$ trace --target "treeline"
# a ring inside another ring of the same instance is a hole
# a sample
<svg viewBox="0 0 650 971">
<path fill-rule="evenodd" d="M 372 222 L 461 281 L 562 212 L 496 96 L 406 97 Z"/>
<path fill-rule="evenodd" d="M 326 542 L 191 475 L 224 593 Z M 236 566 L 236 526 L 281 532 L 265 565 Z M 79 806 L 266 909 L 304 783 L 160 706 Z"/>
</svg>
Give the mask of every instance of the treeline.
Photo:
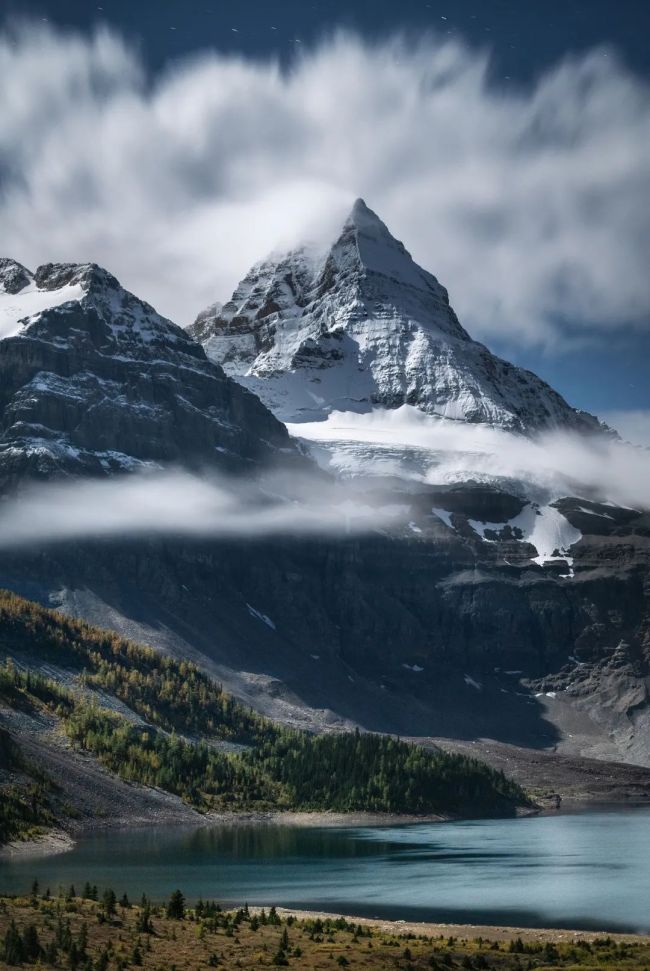
<svg viewBox="0 0 650 971">
<path fill-rule="evenodd" d="M 526 799 L 520 787 L 483 763 L 463 756 L 428 750 L 391 737 L 357 732 L 353 733 L 312 736 L 301 732 L 284 733 L 280 738 L 263 744 L 245 756 L 248 760 L 262 764 L 273 779 L 281 783 L 290 791 L 292 804 L 303 810 L 317 810 L 324 807 L 337 811 L 365 811 L 420 814 L 426 813 L 459 814 L 480 810 L 483 815 L 502 814 Z"/>
<path fill-rule="evenodd" d="M 249 810 L 278 809 L 498 815 L 513 814 L 517 805 L 528 802 L 524 792 L 504 775 L 475 760 L 414 746 L 393 738 L 356 732 L 316 736 L 277 725 L 246 708 L 190 663 L 158 655 L 155 651 L 41 608 L 11 594 L 0 594 L 0 639 L 22 653 L 63 665 L 76 664 L 81 688 L 76 691 L 8 663 L 0 668 L 0 693 L 14 708 L 23 704 L 43 705 L 58 716 L 73 743 L 97 756 L 104 765 L 122 778 L 171 791 L 201 810 Z M 97 687 L 117 696 L 148 723 L 140 725 L 99 705 L 85 689 Z M 246 743 L 248 747 L 240 752 L 223 751 L 218 744 L 223 739 Z"/>
<path fill-rule="evenodd" d="M 0 668 L 0 695 L 9 700 L 41 704 L 61 718 L 67 735 L 80 747 L 96 755 L 105 766 L 122 778 L 171 791 L 201 810 L 283 809 L 423 813 L 461 813 L 501 814 L 514 811 L 515 805 L 526 800 L 518 786 L 480 762 L 461 756 L 429 751 L 389 737 L 356 733 L 317 736 L 274 726 L 274 738 L 241 753 L 224 753 L 206 741 L 196 743 L 148 725 L 138 725 L 41 676 L 20 670 L 9 662 Z"/>
<path fill-rule="evenodd" d="M 291 801 L 286 787 L 273 781 L 264 763 L 251 764 L 241 756 L 222 752 L 204 742 L 195 743 L 179 738 L 176 734 L 168 735 L 152 727 L 136 727 L 120 716 L 94 706 L 79 704 L 64 723 L 69 737 L 81 747 L 97 755 L 102 763 L 121 778 L 164 789 L 178 795 L 197 808 L 203 810 L 234 810 L 288 808 Z"/>
<path fill-rule="evenodd" d="M 6 654 L 34 655 L 40 662 L 49 662 L 79 670 L 85 683 L 113 694 L 151 723 L 160 727 L 246 743 L 251 743 L 274 734 L 274 725 L 229 696 L 220 685 L 190 662 L 165 656 L 150 647 L 134 643 L 113 633 L 65 616 L 9 592 L 0 590 L 0 646 Z"/>
</svg>

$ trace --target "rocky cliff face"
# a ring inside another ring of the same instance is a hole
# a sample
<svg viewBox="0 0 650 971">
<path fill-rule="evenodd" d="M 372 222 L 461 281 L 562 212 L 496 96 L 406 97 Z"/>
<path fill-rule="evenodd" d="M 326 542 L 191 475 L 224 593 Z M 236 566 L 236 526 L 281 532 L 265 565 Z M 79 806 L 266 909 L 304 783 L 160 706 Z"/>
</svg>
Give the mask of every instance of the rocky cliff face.
<svg viewBox="0 0 650 971">
<path fill-rule="evenodd" d="M 182 463 L 185 467 L 239 469 L 292 448 L 285 429 L 254 396 L 226 377 L 220 367 L 208 361 L 201 347 L 182 330 L 118 284 L 113 276 L 96 265 L 46 264 L 33 274 L 12 260 L 0 261 L 0 484 L 8 485 L 27 475 L 45 477 L 58 473 L 102 475 L 164 464 Z"/>
<path fill-rule="evenodd" d="M 209 357 L 256 394 L 285 422 L 318 421 L 333 411 L 367 411 L 378 405 L 393 409 L 406 403 L 434 416 L 528 432 L 554 427 L 591 431 L 599 429 L 597 419 L 571 408 L 563 398 L 532 373 L 509 364 L 469 337 L 451 308 L 446 290 L 430 273 L 420 268 L 374 212 L 358 199 L 335 242 L 323 255 L 305 247 L 255 265 L 235 290 L 230 302 L 204 311 L 190 330 L 203 344 Z"/>
<path fill-rule="evenodd" d="M 648 680 L 650 669 L 650 524 L 648 516 L 630 513 L 627 521 L 605 520 L 607 534 L 586 532 L 573 551 L 573 577 L 566 577 L 566 564 L 537 565 L 516 541 L 483 542 L 467 524 L 481 510 L 497 520 L 499 513 L 488 497 L 464 489 L 445 501 L 454 507 L 451 528 L 430 512 L 429 498 L 411 496 L 409 514 L 414 528 L 408 536 L 372 535 L 339 540 L 149 541 L 77 543 L 48 550 L 48 555 L 18 554 L 0 561 L 0 584 L 171 652 L 200 661 L 235 694 L 273 717 L 317 729 L 350 725 L 408 735 L 500 740 L 520 745 L 650 765 Z M 573 523 L 586 513 L 565 509 Z M 502 517 L 513 513 L 502 499 Z"/>
</svg>

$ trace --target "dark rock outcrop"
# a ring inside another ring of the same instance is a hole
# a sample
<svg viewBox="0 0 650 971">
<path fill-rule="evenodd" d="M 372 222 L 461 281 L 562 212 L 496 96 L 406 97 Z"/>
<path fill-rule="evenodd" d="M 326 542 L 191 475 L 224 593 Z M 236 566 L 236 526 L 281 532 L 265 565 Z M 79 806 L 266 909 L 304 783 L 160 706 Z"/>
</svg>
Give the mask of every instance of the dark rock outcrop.
<svg viewBox="0 0 650 971">
<path fill-rule="evenodd" d="M 23 265 L 12 259 L 6 258 L 0 258 L 0 289 L 9 294 L 15 294 L 19 292 L 29 285 L 33 278 L 32 274 Z"/>
</svg>

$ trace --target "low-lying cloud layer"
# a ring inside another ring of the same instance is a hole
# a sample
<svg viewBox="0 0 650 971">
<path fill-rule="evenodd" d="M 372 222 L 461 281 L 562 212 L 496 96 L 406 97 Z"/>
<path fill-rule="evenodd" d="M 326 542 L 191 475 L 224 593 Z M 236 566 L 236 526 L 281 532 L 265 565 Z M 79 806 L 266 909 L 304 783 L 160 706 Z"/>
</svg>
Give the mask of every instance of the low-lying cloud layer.
<svg viewBox="0 0 650 971">
<path fill-rule="evenodd" d="M 647 326 L 650 316 L 649 211 L 642 201 L 650 197 L 650 99 L 647 86 L 623 67 L 612 52 L 598 50 L 558 65 L 529 90 L 489 87 L 486 58 L 457 43 L 427 37 L 416 44 L 399 39 L 371 46 L 353 35 L 340 35 L 297 59 L 289 71 L 275 65 L 207 52 L 148 83 L 137 55 L 117 36 L 103 30 L 90 39 L 31 26 L 0 40 L 0 220 L 4 250 L 30 266 L 50 260 L 96 260 L 171 317 L 184 324 L 209 302 L 226 298 L 249 265 L 278 243 L 288 243 L 321 225 L 326 215 L 340 217 L 356 195 L 363 195 L 419 260 L 446 284 L 464 323 L 476 336 L 504 336 L 520 342 L 553 343 L 567 320 L 591 333 L 624 326 Z"/>
<path fill-rule="evenodd" d="M 336 470 L 366 477 L 331 479 L 315 470 L 304 474 L 274 470 L 255 480 L 201 477 L 180 471 L 128 475 L 110 479 L 36 485 L 0 503 L 0 550 L 79 539 L 163 535 L 203 538 L 260 538 L 272 536 L 347 536 L 407 525 L 412 511 L 406 495 L 417 481 L 419 488 L 480 480 L 545 504 L 566 495 L 650 510 L 650 449 L 636 448 L 611 438 L 590 439 L 555 431 L 532 440 L 499 429 L 431 418 L 406 405 L 394 411 L 379 411 L 369 416 L 335 412 L 328 421 L 296 427 L 309 441 L 327 443 L 324 452 Z M 420 472 L 414 475 L 407 448 L 423 449 L 426 457 Z M 403 480 L 398 487 L 386 485 L 386 475 Z"/>
<path fill-rule="evenodd" d="M 597 498 L 640 509 L 650 509 L 650 448 L 637 447 L 607 435 L 589 437 L 554 430 L 529 439 L 496 427 L 441 419 L 424 414 L 411 406 L 405 405 L 395 410 L 376 409 L 372 414 L 334 413 L 324 422 L 290 425 L 292 433 L 314 443 L 327 443 L 325 455 L 340 472 L 356 474 L 370 464 L 367 451 L 359 448 L 358 459 L 348 443 L 368 443 L 386 451 L 386 461 L 374 464 L 383 474 L 414 478 L 433 485 L 470 481 L 486 481 L 519 491 L 525 490 L 530 497 L 546 502 L 569 495 Z M 400 451 L 406 448 L 423 450 L 425 456 L 418 468 L 408 457 L 399 458 Z"/>
<path fill-rule="evenodd" d="M 30 544 L 41 544 L 92 537 L 101 538 L 153 535 L 174 535 L 198 538 L 256 538 L 276 535 L 299 536 L 348 535 L 367 532 L 400 520 L 404 513 L 400 507 L 389 502 L 365 502 L 344 486 L 316 476 L 274 473 L 261 482 L 202 477 L 179 471 L 159 473 L 131 475 L 108 479 L 37 485 L 0 505 L 0 549 L 20 548 Z"/>
</svg>

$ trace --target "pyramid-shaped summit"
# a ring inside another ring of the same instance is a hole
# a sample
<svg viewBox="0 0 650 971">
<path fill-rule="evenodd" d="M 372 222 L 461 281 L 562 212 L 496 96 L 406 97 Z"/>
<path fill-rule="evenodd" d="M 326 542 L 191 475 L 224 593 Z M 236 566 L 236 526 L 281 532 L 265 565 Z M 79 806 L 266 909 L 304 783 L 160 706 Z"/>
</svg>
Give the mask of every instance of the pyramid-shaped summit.
<svg viewBox="0 0 650 971">
<path fill-rule="evenodd" d="M 357 199 L 338 238 L 331 248 L 325 261 L 317 282 L 327 285 L 333 278 L 338 287 L 344 282 L 358 288 L 358 296 L 379 316 L 389 316 L 403 319 L 407 330 L 409 320 L 419 321 L 431 329 L 461 340 L 469 339 L 450 306 L 447 293 L 434 276 L 417 265 L 401 242 L 394 238 L 387 227 L 362 199 Z"/>
<path fill-rule="evenodd" d="M 318 254 L 305 245 L 280 255 L 274 254 L 252 267 L 225 305 L 217 304 L 200 314 L 190 330 L 202 343 L 208 356 L 223 366 L 228 374 L 257 394 L 280 419 L 289 422 L 320 421 L 333 411 L 367 411 L 410 404 L 426 413 L 460 421 L 487 424 L 527 433 L 554 427 L 597 430 L 597 419 L 571 408 L 564 399 L 538 377 L 499 358 L 467 334 L 450 305 L 447 292 L 433 275 L 418 265 L 373 210 L 357 198 L 333 244 Z"/>
</svg>

